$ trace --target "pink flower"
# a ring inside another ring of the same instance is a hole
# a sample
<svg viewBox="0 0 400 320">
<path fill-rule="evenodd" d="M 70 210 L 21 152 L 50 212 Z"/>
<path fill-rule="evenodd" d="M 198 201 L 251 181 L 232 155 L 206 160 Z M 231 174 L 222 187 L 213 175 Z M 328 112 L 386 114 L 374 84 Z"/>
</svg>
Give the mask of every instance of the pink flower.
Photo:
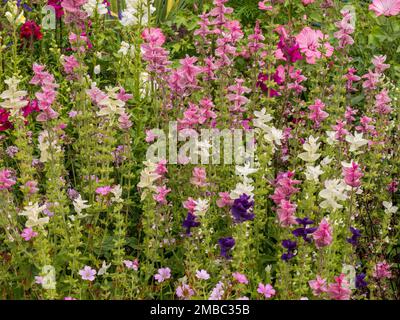
<svg viewBox="0 0 400 320">
<path fill-rule="evenodd" d="M 230 196 L 229 192 L 221 192 L 219 193 L 220 199 L 217 200 L 216 203 L 219 208 L 222 208 L 226 206 L 231 206 L 233 204 L 234 200 L 231 199 Z"/>
<path fill-rule="evenodd" d="M 160 174 L 158 175 L 162 176 L 167 173 L 168 173 L 168 170 L 166 166 L 167 164 L 167 160 L 163 159 L 161 159 L 157 164 L 156 168 L 155 173 Z"/>
<path fill-rule="evenodd" d="M 386 61 L 387 57 L 382 55 L 378 55 L 380 56 L 374 56 L 372 60 L 372 62 L 375 67 L 376 74 L 377 73 L 383 73 L 386 69 L 390 68 L 390 64 L 385 64 L 384 62 Z"/>
<path fill-rule="evenodd" d="M 286 200 L 282 200 L 279 205 L 279 207 L 277 210 L 278 218 L 280 223 L 283 227 L 287 227 L 294 224 L 297 224 L 296 218 L 294 214 L 296 210 L 296 205 L 292 204 L 290 201 Z"/>
<path fill-rule="evenodd" d="M 317 277 L 317 278 L 308 282 L 315 296 L 319 296 L 321 294 L 325 292 L 327 292 L 326 279 L 321 278 L 318 274 Z"/>
<path fill-rule="evenodd" d="M 228 87 L 228 91 L 232 92 L 231 93 L 227 95 L 228 100 L 232 102 L 233 102 L 233 106 L 230 107 L 230 110 L 236 112 L 242 112 L 246 110 L 242 106 L 248 103 L 249 101 L 250 100 L 243 95 L 252 91 L 248 88 L 242 85 L 245 81 L 242 79 L 236 79 L 236 84 Z"/>
<path fill-rule="evenodd" d="M 373 0 L 372 4 L 369 5 L 369 10 L 374 11 L 377 17 L 378 16 L 382 15 L 389 16 L 394 16 L 400 13 L 400 0 Z"/>
<path fill-rule="evenodd" d="M 4 170 L 0 170 L 0 190 L 8 189 L 12 187 L 12 186 L 16 184 L 16 182 L 15 178 L 14 178 L 11 170 L 7 169 L 2 169 Z"/>
<path fill-rule="evenodd" d="M 44 279 L 43 278 L 42 276 L 35 276 L 35 284 L 42 284 Z"/>
<path fill-rule="evenodd" d="M 269 0 L 265 0 L 263 1 L 258 2 L 258 8 L 261 10 L 265 11 L 269 11 L 273 9 L 274 8 L 270 5 L 268 5 L 266 4 L 272 2 Z"/>
<path fill-rule="evenodd" d="M 185 284 L 181 284 L 183 285 L 178 286 L 176 290 L 176 294 L 179 298 L 187 300 L 188 299 L 196 293 L 194 291 L 189 285 Z"/>
<path fill-rule="evenodd" d="M 276 292 L 270 284 L 267 284 L 265 285 L 261 283 L 259 283 L 258 287 L 257 292 L 264 295 L 265 298 L 270 298 L 274 296 Z"/>
<path fill-rule="evenodd" d="M 37 188 L 38 182 L 36 181 L 28 181 L 25 183 L 25 187 L 29 188 L 28 189 L 28 193 L 30 194 L 34 194 L 38 192 L 40 190 Z"/>
<path fill-rule="evenodd" d="M 171 272 L 170 268 L 166 267 L 168 268 L 162 268 L 158 269 L 158 273 L 155 275 L 154 276 L 155 280 L 156 280 L 160 283 L 164 282 L 166 280 L 171 278 Z"/>
<path fill-rule="evenodd" d="M 238 282 L 242 284 L 248 284 L 248 280 L 246 276 L 247 275 L 242 274 L 238 272 L 236 272 L 232 274 L 233 278 Z"/>
<path fill-rule="evenodd" d="M 123 262 L 125 266 L 129 269 L 133 269 L 133 270 L 137 271 L 139 267 L 139 263 L 137 259 L 136 259 L 132 261 L 130 260 L 124 260 Z"/>
<path fill-rule="evenodd" d="M 326 38 L 320 30 L 314 30 L 308 27 L 306 27 L 296 36 L 296 40 L 299 45 L 301 51 L 306 57 L 307 63 L 311 64 L 315 64 L 317 59 L 322 58 L 322 53 L 318 50 L 321 46 L 320 42 Z M 327 42 L 324 43 L 326 52 L 325 56 L 329 57 L 333 54 L 333 49 L 331 45 Z"/>
<path fill-rule="evenodd" d="M 89 266 L 85 266 L 84 268 L 79 271 L 79 274 L 83 280 L 93 281 L 95 278 L 96 273 L 97 273 L 95 269 L 93 269 Z"/>
<path fill-rule="evenodd" d="M 21 236 L 25 241 L 29 241 L 30 240 L 38 235 L 38 233 L 32 230 L 34 229 L 31 228 L 26 228 L 22 231 Z"/>
<path fill-rule="evenodd" d="M 119 117 L 118 120 L 119 126 L 121 130 L 127 130 L 132 127 L 132 122 L 130 120 L 130 115 L 125 112 L 122 112 Z"/>
<path fill-rule="evenodd" d="M 316 1 L 314 0 L 302 0 L 302 2 L 304 5 L 308 5 L 313 3 Z"/>
<path fill-rule="evenodd" d="M 344 179 L 346 184 L 354 188 L 358 188 L 361 184 L 360 178 L 364 176 L 358 164 L 352 161 L 350 167 L 344 167 L 343 170 Z"/>
<path fill-rule="evenodd" d="M 375 110 L 374 111 L 379 114 L 389 114 L 392 110 L 390 104 L 392 100 L 389 96 L 388 94 L 388 90 L 386 89 L 383 90 L 375 96 L 376 100 L 375 106 Z"/>
<path fill-rule="evenodd" d="M 325 109 L 325 105 L 320 99 L 316 99 L 314 105 L 310 105 L 308 108 L 313 112 L 310 114 L 309 115 L 309 119 L 315 122 L 315 127 L 317 128 L 319 127 L 321 122 L 326 119 L 329 115 L 327 112 L 323 111 L 324 107 Z"/>
<path fill-rule="evenodd" d="M 376 87 L 379 81 L 380 74 L 375 72 L 373 72 L 370 70 L 369 69 L 368 73 L 362 76 L 363 79 L 366 79 L 363 84 L 363 88 L 368 90 L 372 90 L 376 89 Z"/>
<path fill-rule="evenodd" d="M 169 189 L 165 186 L 160 186 L 162 187 L 157 187 L 156 192 L 157 193 L 153 195 L 154 200 L 155 200 L 159 203 L 164 205 L 167 204 L 166 196 L 171 192 L 171 189 Z"/>
<path fill-rule="evenodd" d="M 66 296 L 65 298 L 64 296 L 64 300 L 77 300 L 77 299 L 70 296 Z"/>
<path fill-rule="evenodd" d="M 69 74 L 70 75 L 75 73 L 75 69 L 79 67 L 79 63 L 76 58 L 72 55 L 70 56 L 64 56 L 63 59 L 63 66 L 65 73 Z"/>
<path fill-rule="evenodd" d="M 192 172 L 192 176 L 193 175 L 190 181 L 193 185 L 200 187 L 203 187 L 207 185 L 206 180 L 206 169 L 204 168 L 199 167 L 195 167 Z"/>
<path fill-rule="evenodd" d="M 328 289 L 328 293 L 331 299 L 336 300 L 349 300 L 351 295 L 351 289 L 349 289 L 349 284 L 347 280 L 346 281 L 345 276 L 346 275 L 342 274 L 338 277 L 335 277 L 335 283 L 329 284 Z"/>
<path fill-rule="evenodd" d="M 147 28 L 146 30 L 145 28 L 141 35 L 143 39 L 147 42 L 155 45 L 162 46 L 165 42 L 166 39 L 161 29 L 159 28 Z"/>
<path fill-rule="evenodd" d="M 373 272 L 373 276 L 378 279 L 392 278 L 392 275 L 390 268 L 390 265 L 385 261 L 381 261 L 383 262 L 378 262 L 375 266 Z"/>
<path fill-rule="evenodd" d="M 102 186 L 104 187 L 99 187 L 94 191 L 98 194 L 103 195 L 101 196 L 106 196 L 110 193 L 112 189 L 111 186 Z"/>
<path fill-rule="evenodd" d="M 145 141 L 148 143 L 152 142 L 157 138 L 157 134 L 156 136 L 152 131 L 153 130 L 146 130 L 146 136 Z"/>
<path fill-rule="evenodd" d="M 189 211 L 189 212 L 193 214 L 196 206 L 196 204 L 195 200 L 191 197 L 190 197 L 185 201 L 183 203 L 183 207 Z"/>
<path fill-rule="evenodd" d="M 210 276 L 206 270 L 202 269 L 203 270 L 197 270 L 196 273 L 196 278 L 200 280 L 207 280 L 211 277 Z"/>
<path fill-rule="evenodd" d="M 332 229 L 327 220 L 324 217 L 320 223 L 318 229 L 313 233 L 313 237 L 315 241 L 317 248 L 319 248 L 330 245 L 331 244 L 333 239 L 332 236 Z"/>
</svg>

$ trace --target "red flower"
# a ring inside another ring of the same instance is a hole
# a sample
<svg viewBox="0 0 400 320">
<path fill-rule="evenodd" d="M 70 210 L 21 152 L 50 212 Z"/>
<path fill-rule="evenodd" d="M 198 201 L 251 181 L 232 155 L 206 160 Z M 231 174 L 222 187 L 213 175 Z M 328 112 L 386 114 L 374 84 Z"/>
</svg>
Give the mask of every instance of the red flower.
<svg viewBox="0 0 400 320">
<path fill-rule="evenodd" d="M 9 112 L 8 112 L 4 109 L 0 108 L 0 132 L 5 131 L 10 128 L 12 127 L 12 125 L 9 120 L 9 116 L 10 116 Z"/>
<path fill-rule="evenodd" d="M 42 39 L 41 27 L 36 24 L 33 20 L 28 20 L 30 21 L 26 21 L 21 27 L 20 31 L 20 35 L 21 39 L 33 39 L 38 40 Z"/>
</svg>

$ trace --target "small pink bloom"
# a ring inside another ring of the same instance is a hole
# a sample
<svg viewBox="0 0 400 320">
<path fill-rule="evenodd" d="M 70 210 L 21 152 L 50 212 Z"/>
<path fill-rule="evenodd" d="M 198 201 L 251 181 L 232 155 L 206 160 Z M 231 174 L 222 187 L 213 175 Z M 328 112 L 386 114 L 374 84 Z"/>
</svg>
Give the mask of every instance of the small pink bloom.
<svg viewBox="0 0 400 320">
<path fill-rule="evenodd" d="M 70 296 L 66 296 L 65 298 L 64 296 L 64 300 L 77 300 L 77 299 Z"/>
<path fill-rule="evenodd" d="M 84 268 L 79 271 L 79 274 L 83 280 L 93 281 L 97 272 L 94 268 L 93 270 L 90 266 L 85 266 Z"/>
<path fill-rule="evenodd" d="M 261 283 L 259 283 L 258 287 L 257 292 L 264 295 L 265 298 L 270 298 L 274 296 L 276 292 L 270 284 L 267 284 L 265 285 Z"/>
<path fill-rule="evenodd" d="M 193 185 L 200 187 L 203 187 L 207 185 L 206 180 L 206 169 L 204 168 L 199 167 L 195 167 L 192 172 L 192 176 L 193 175 L 190 181 Z"/>
<path fill-rule="evenodd" d="M 176 294 L 179 298 L 187 300 L 188 299 L 196 293 L 194 291 L 189 285 L 185 284 L 181 284 L 183 285 L 178 286 L 176 290 Z"/>
<path fill-rule="evenodd" d="M 351 289 L 349 289 L 349 284 L 347 280 L 346 281 L 345 276 L 346 275 L 342 274 L 338 277 L 335 277 L 335 283 L 331 284 L 329 284 L 328 289 L 328 293 L 332 300 L 349 300 L 351 295 Z"/>
<path fill-rule="evenodd" d="M 258 4 L 258 8 L 261 10 L 265 11 L 269 11 L 273 9 L 274 8 L 270 5 L 268 5 L 266 4 L 272 2 L 269 0 L 263 0 L 265 1 L 260 1 Z"/>
<path fill-rule="evenodd" d="M 38 233 L 32 230 L 34 229 L 31 228 L 26 228 L 22 231 L 21 236 L 25 241 L 29 241 L 30 240 L 38 235 Z"/>
<path fill-rule="evenodd" d="M 98 194 L 103 195 L 101 196 L 106 196 L 111 192 L 112 188 L 109 186 L 104 186 L 102 187 L 98 187 L 95 192 Z"/>
<path fill-rule="evenodd" d="M 297 224 L 296 218 L 294 214 L 296 210 L 296 205 L 292 204 L 291 202 L 286 200 L 282 200 L 279 205 L 279 206 L 277 210 L 278 218 L 280 223 L 283 227 L 287 227 L 294 224 Z"/>
<path fill-rule="evenodd" d="M 196 273 L 196 278 L 200 280 L 207 280 L 211 277 L 210 276 L 206 270 L 202 269 L 203 270 L 197 270 Z"/>
<path fill-rule="evenodd" d="M 373 272 L 373 276 L 378 279 L 392 278 L 392 275 L 390 268 L 390 265 L 385 261 L 381 261 L 383 262 L 378 262 L 375 266 Z"/>
<path fill-rule="evenodd" d="M 331 244 L 333 239 L 332 236 L 332 229 L 327 220 L 324 218 L 320 223 L 318 229 L 313 233 L 313 237 L 315 241 L 317 248 L 319 248 L 330 245 Z"/>
<path fill-rule="evenodd" d="M 326 279 L 321 278 L 319 275 L 318 275 L 316 279 L 308 282 L 315 296 L 318 296 L 323 293 L 328 291 L 327 290 Z"/>
<path fill-rule="evenodd" d="M 159 203 L 164 205 L 167 204 L 166 196 L 171 192 L 171 189 L 169 189 L 165 186 L 160 186 L 162 187 L 157 187 L 156 192 L 157 193 L 153 195 L 154 200 L 155 200 Z"/>
<path fill-rule="evenodd" d="M 14 178 L 11 170 L 7 169 L 2 169 L 4 170 L 0 170 L 0 190 L 8 189 L 12 187 L 12 186 L 16 184 L 16 182 L 15 178 Z"/>
<path fill-rule="evenodd" d="M 234 201 L 230 198 L 230 194 L 227 192 L 221 192 L 219 193 L 220 199 L 217 200 L 216 203 L 219 208 L 222 208 L 226 206 L 232 206 L 232 205 Z"/>
<path fill-rule="evenodd" d="M 236 272 L 232 274 L 233 278 L 238 282 L 242 284 L 248 284 L 248 280 L 246 276 L 247 275 L 242 274 L 238 272 Z"/>
<path fill-rule="evenodd" d="M 164 282 L 166 280 L 171 278 L 171 272 L 170 268 L 166 267 L 168 268 L 162 268 L 158 269 L 158 273 L 155 275 L 154 276 L 155 280 L 156 280 L 160 283 Z"/>
<path fill-rule="evenodd" d="M 137 259 L 136 259 L 132 261 L 130 260 L 124 260 L 123 262 L 125 266 L 129 269 L 133 269 L 133 270 L 137 271 L 139 267 L 139 263 Z"/>
<path fill-rule="evenodd" d="M 350 167 L 344 167 L 343 170 L 344 180 L 346 184 L 354 188 L 357 188 L 361 186 L 361 180 L 360 180 L 364 175 L 361 171 L 361 170 L 358 164 L 352 161 Z"/>
</svg>

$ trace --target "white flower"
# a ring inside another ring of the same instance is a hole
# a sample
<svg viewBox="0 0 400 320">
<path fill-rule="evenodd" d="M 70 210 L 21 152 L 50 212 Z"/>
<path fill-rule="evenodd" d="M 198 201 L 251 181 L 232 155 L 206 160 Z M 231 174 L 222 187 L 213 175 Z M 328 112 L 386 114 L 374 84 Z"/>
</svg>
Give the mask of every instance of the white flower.
<svg viewBox="0 0 400 320">
<path fill-rule="evenodd" d="M 209 201 L 206 199 L 200 199 L 200 198 L 193 202 L 196 204 L 194 210 L 195 214 L 200 216 L 204 215 L 207 211 L 209 207 Z"/>
<path fill-rule="evenodd" d="M 320 203 L 320 207 L 326 209 L 328 208 L 337 209 L 344 207 L 336 201 L 345 201 L 348 197 L 346 192 L 347 186 L 342 180 L 338 179 L 333 180 L 326 180 L 324 184 L 325 188 L 318 195 L 325 200 Z"/>
<path fill-rule="evenodd" d="M 334 131 L 326 131 L 327 139 L 327 143 L 330 145 L 332 145 L 338 142 L 338 141 L 336 137 L 336 132 Z"/>
<path fill-rule="evenodd" d="M 126 56 L 127 55 L 130 48 L 130 44 L 124 41 L 122 41 L 121 44 L 121 46 L 118 52 L 118 54 L 120 54 L 124 56 Z"/>
<path fill-rule="evenodd" d="M 23 10 L 19 13 L 18 14 L 18 9 L 17 2 L 15 1 L 8 1 L 7 3 L 9 11 L 8 10 L 5 14 L 5 16 L 10 23 L 14 25 L 18 26 L 21 24 L 25 23 L 26 19 L 25 19 Z"/>
<path fill-rule="evenodd" d="M 319 180 L 319 176 L 324 173 L 322 169 L 321 171 L 321 166 L 319 165 L 317 166 L 307 166 L 306 173 L 305 171 L 306 179 L 308 180 L 315 181 L 313 182 L 318 182 Z"/>
<path fill-rule="evenodd" d="M 94 74 L 98 75 L 99 73 L 100 75 L 101 69 L 100 65 L 96 65 L 94 68 Z"/>
<path fill-rule="evenodd" d="M 298 157 L 307 162 L 314 162 L 320 158 L 321 154 L 317 153 L 318 149 L 319 149 L 320 143 L 317 143 L 317 142 L 319 138 L 315 138 L 312 136 L 310 136 L 307 141 L 303 144 L 303 148 L 306 152 L 299 154 Z"/>
<path fill-rule="evenodd" d="M 158 173 L 155 172 L 156 168 L 156 164 L 148 161 L 144 162 L 144 163 L 146 167 L 141 171 L 141 174 L 140 181 L 137 186 L 140 188 L 147 188 L 151 190 L 156 190 L 156 188 L 153 184 L 155 181 L 161 177 Z"/>
<path fill-rule="evenodd" d="M 62 152 L 61 151 L 61 147 L 57 144 L 57 140 L 53 140 L 50 144 L 50 140 L 49 133 L 46 129 L 39 134 L 38 140 L 39 144 L 38 147 L 41 152 L 40 161 L 43 162 L 47 162 L 50 158 L 51 157 L 50 150 L 51 150 L 56 153 Z"/>
<path fill-rule="evenodd" d="M 82 210 L 86 209 L 92 206 L 85 204 L 89 201 L 81 199 L 83 198 L 81 196 L 80 194 L 73 202 L 73 205 L 75 210 L 78 215 L 81 215 Z"/>
<path fill-rule="evenodd" d="M 324 167 L 331 163 L 333 159 L 328 156 L 326 156 L 320 163 L 322 167 Z"/>
<path fill-rule="evenodd" d="M 98 15 L 104 15 L 108 13 L 107 7 L 106 4 L 104 4 L 102 0 L 89 0 L 81 7 L 87 12 L 89 17 L 93 16 L 94 12 L 97 10 Z"/>
<path fill-rule="evenodd" d="M 114 197 L 111 198 L 112 201 L 118 203 L 122 203 L 123 201 L 122 197 L 121 199 L 122 193 L 122 187 L 119 185 L 115 185 L 111 190 L 112 194 L 113 192 Z"/>
<path fill-rule="evenodd" d="M 110 268 L 111 264 L 111 263 L 107 265 L 106 262 L 107 261 L 102 261 L 102 267 L 98 270 L 97 275 L 102 275 L 106 274 L 108 269 Z"/>
<path fill-rule="evenodd" d="M 241 195 L 245 194 L 251 197 L 255 196 L 254 195 L 253 192 L 254 188 L 253 186 L 245 182 L 243 183 L 237 183 L 235 188 L 230 194 L 230 198 L 233 200 L 240 198 Z"/>
<path fill-rule="evenodd" d="M 398 211 L 398 207 L 397 206 L 393 206 L 393 203 L 391 202 L 383 201 L 383 203 L 382 203 L 385 208 L 385 213 L 390 214 L 394 214 Z"/>
<path fill-rule="evenodd" d="M 246 162 L 244 166 L 236 166 L 236 174 L 237 174 L 243 177 L 244 179 L 248 177 L 247 176 L 252 174 L 258 171 L 258 169 L 250 167 L 250 163 Z"/>
<path fill-rule="evenodd" d="M 268 142 L 274 146 L 274 144 L 279 146 L 281 145 L 281 141 L 283 138 L 283 134 L 282 130 L 278 129 L 274 127 L 268 127 L 264 136 L 264 139 Z"/>
<path fill-rule="evenodd" d="M 356 133 L 356 131 L 354 135 L 350 134 L 345 137 L 347 138 L 345 138 L 348 143 L 350 143 L 350 152 L 354 152 L 356 151 L 363 146 L 367 144 L 368 144 L 368 140 L 363 139 L 363 133 Z"/>
<path fill-rule="evenodd" d="M 24 207 L 24 210 L 17 215 L 28 217 L 26 222 L 25 225 L 27 228 L 31 228 L 37 226 L 42 226 L 48 223 L 49 221 L 49 217 L 39 218 L 39 214 L 43 212 L 46 207 L 46 205 L 41 206 L 40 207 L 38 203 L 33 204 L 29 202 L 29 205 Z"/>
<path fill-rule="evenodd" d="M 0 96 L 0 98 L 4 100 L 3 102 L 0 102 L 0 107 L 11 110 L 10 111 L 11 116 L 15 116 L 19 112 L 21 108 L 25 107 L 29 103 L 25 98 L 28 92 L 24 91 L 18 91 L 18 85 L 20 82 L 20 80 L 14 77 L 13 77 L 4 81 L 8 86 L 8 90 L 5 90 Z"/>
<path fill-rule="evenodd" d="M 42 269 L 42 280 L 41 284 L 43 288 L 44 289 L 48 290 L 52 290 L 56 289 L 56 275 L 54 267 L 50 265 L 44 265 Z"/>
<path fill-rule="evenodd" d="M 121 14 L 121 18 L 120 23 L 124 26 L 131 26 L 139 23 L 139 14 L 141 17 L 140 22 L 145 26 L 148 22 L 149 18 L 155 11 L 155 7 L 152 5 L 150 5 L 150 9 L 148 11 L 147 0 L 125 0 L 126 8 Z"/>
<path fill-rule="evenodd" d="M 256 118 L 254 120 L 253 118 L 253 123 L 254 127 L 259 128 L 265 131 L 270 127 L 265 124 L 268 123 L 273 119 L 271 115 L 270 114 L 266 114 L 266 109 L 264 108 L 260 111 L 255 111 L 254 114 Z"/>
</svg>

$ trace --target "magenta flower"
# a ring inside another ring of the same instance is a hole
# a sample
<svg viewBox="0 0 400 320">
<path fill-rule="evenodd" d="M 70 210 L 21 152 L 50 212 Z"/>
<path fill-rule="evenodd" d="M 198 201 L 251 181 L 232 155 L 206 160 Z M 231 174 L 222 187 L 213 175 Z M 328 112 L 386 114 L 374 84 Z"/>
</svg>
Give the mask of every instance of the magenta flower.
<svg viewBox="0 0 400 320">
<path fill-rule="evenodd" d="M 314 105 L 311 105 L 307 108 L 311 111 L 312 111 L 309 115 L 309 119 L 315 122 L 315 128 L 319 128 L 322 121 L 326 119 L 329 115 L 328 113 L 324 111 L 325 105 L 320 99 L 316 99 Z"/>
<path fill-rule="evenodd" d="M 373 276 L 378 279 L 392 278 L 392 275 L 390 268 L 390 265 L 385 261 L 381 261 L 383 262 L 378 262 L 375 266 L 373 272 Z"/>
<path fill-rule="evenodd" d="M 246 276 L 247 275 L 242 274 L 238 272 L 236 272 L 232 274 L 233 278 L 238 282 L 242 284 L 248 284 L 248 280 Z"/>
<path fill-rule="evenodd" d="M 318 275 L 317 274 L 317 278 L 308 282 L 315 296 L 318 296 L 323 293 L 327 292 L 327 288 L 326 279 L 324 279 Z"/>
<path fill-rule="evenodd" d="M 335 283 L 331 284 L 329 284 L 328 289 L 327 291 L 331 299 L 336 300 L 349 300 L 351 295 L 351 289 L 349 289 L 349 284 L 347 280 L 346 281 L 345 276 L 346 275 L 342 274 L 338 277 L 335 277 Z"/>
<path fill-rule="evenodd" d="M 158 269 L 158 273 L 155 275 L 154 276 L 155 280 L 156 280 L 160 283 L 164 282 L 166 280 L 171 278 L 171 272 L 170 268 L 166 267 L 167 268 L 162 268 Z"/>
<path fill-rule="evenodd" d="M 12 187 L 12 186 L 16 184 L 16 181 L 11 170 L 7 169 L 2 169 L 4 170 L 0 170 L 0 190 L 8 189 Z"/>
<path fill-rule="evenodd" d="M 32 230 L 34 229 L 31 228 L 26 228 L 22 231 L 21 236 L 25 241 L 29 241 L 30 240 L 38 235 L 38 233 Z"/>
<path fill-rule="evenodd" d="M 84 268 L 79 271 L 79 274 L 83 280 L 93 281 L 95 278 L 96 273 L 97 273 L 95 269 L 93 269 L 89 266 L 85 266 Z"/>
<path fill-rule="evenodd" d="M 315 241 L 317 248 L 319 248 L 330 245 L 331 244 L 333 239 L 332 236 L 332 229 L 327 220 L 324 218 L 320 223 L 318 229 L 313 233 L 313 237 Z"/>
<path fill-rule="evenodd" d="M 354 188 L 357 188 L 361 186 L 361 182 L 360 180 L 364 175 L 361 171 L 361 170 L 358 164 L 352 161 L 349 167 L 344 167 L 343 170 L 344 179 L 346 184 Z"/>
<path fill-rule="evenodd" d="M 99 187 L 94 191 L 98 194 L 103 196 L 107 196 L 111 191 L 112 190 L 111 186 L 102 186 L 104 187 Z"/>
<path fill-rule="evenodd" d="M 264 295 L 264 297 L 268 299 L 274 296 L 276 292 L 273 287 L 269 284 L 263 285 L 265 284 L 259 283 L 258 287 L 257 292 Z"/>
</svg>

